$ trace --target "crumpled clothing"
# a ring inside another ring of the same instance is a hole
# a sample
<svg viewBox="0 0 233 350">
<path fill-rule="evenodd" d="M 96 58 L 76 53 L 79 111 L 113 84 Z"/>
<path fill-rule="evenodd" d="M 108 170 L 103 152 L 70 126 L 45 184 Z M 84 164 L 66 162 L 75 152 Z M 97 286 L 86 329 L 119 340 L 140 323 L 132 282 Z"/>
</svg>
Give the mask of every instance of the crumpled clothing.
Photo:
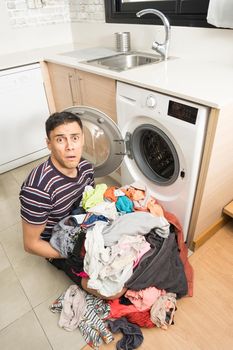
<svg viewBox="0 0 233 350">
<path fill-rule="evenodd" d="M 125 194 L 120 189 L 115 186 L 111 186 L 109 187 L 108 187 L 104 194 L 104 199 L 105 199 L 111 202 L 117 202 L 118 197 L 120 196 L 124 196 Z"/>
<path fill-rule="evenodd" d="M 133 212 L 133 202 L 126 196 L 119 196 L 117 200 L 115 205 L 116 205 L 117 210 L 121 213 L 125 213 L 124 214 Z"/>
<path fill-rule="evenodd" d="M 103 215 L 110 220 L 114 220 L 118 217 L 118 213 L 116 209 L 115 202 L 103 202 L 101 203 L 88 209 L 87 211 L 93 213 L 97 215 Z"/>
<path fill-rule="evenodd" d="M 146 236 L 147 241 L 151 244 L 151 250 L 144 254 L 130 279 L 125 284 L 126 289 L 139 290 L 154 286 L 159 289 L 164 289 L 168 292 L 176 293 L 178 298 L 180 298 L 187 294 L 188 288 L 186 276 L 184 271 L 184 267 L 181 261 L 176 240 L 175 233 L 171 231 L 168 238 L 164 239 L 157 235 L 153 229 Z"/>
<path fill-rule="evenodd" d="M 166 238 L 169 236 L 170 230 L 169 231 L 170 226 L 167 220 L 163 217 L 154 217 L 151 213 L 138 211 L 129 214 L 120 216 L 114 221 L 113 221 L 111 225 L 107 225 L 103 230 L 103 234 L 105 246 L 111 246 L 117 243 L 122 235 L 124 234 L 136 236 L 137 235 L 146 235 L 151 229 L 155 228 L 156 233 L 162 237 Z"/>
<path fill-rule="evenodd" d="M 103 215 L 97 215 L 93 213 L 87 213 L 85 218 L 81 226 L 87 228 L 92 227 L 90 226 L 96 225 L 94 224 L 98 221 L 110 222 L 108 221 L 110 220 Z"/>
<path fill-rule="evenodd" d="M 73 220 L 72 216 L 67 216 L 69 217 L 66 217 L 60 221 L 53 227 L 52 234 L 50 239 L 50 243 L 53 248 L 60 252 L 61 256 L 65 258 L 67 258 L 72 252 L 77 238 L 80 230 L 79 225 L 75 222 L 77 221 Z"/>
<path fill-rule="evenodd" d="M 54 302 L 49 308 L 53 312 L 61 313 L 59 323 L 64 321 L 61 320 L 62 317 L 63 309 L 67 308 L 70 313 L 70 316 L 78 314 L 78 320 L 74 316 L 74 320 L 71 316 L 72 325 L 72 329 L 70 329 L 69 318 L 68 316 L 66 322 L 69 325 L 67 330 L 73 330 L 78 327 L 86 343 L 94 349 L 98 350 L 103 341 L 107 344 L 111 342 L 114 339 L 112 334 L 106 326 L 104 321 L 109 315 L 110 311 L 110 307 L 108 303 L 103 300 L 96 297 L 80 290 L 85 296 L 85 308 L 82 309 L 82 306 L 77 304 L 76 293 L 74 287 L 79 287 L 75 286 L 70 286 L 65 293 L 64 293 L 58 298 Z M 65 299 L 65 295 L 69 296 L 70 292 L 73 290 L 75 294 L 73 299 L 75 302 L 71 305 L 69 297 Z"/>
<path fill-rule="evenodd" d="M 78 327 L 82 319 L 82 316 L 85 312 L 87 304 L 86 301 L 86 294 L 87 293 L 82 290 L 76 285 L 71 285 L 67 290 L 65 293 L 63 303 L 62 302 L 63 307 L 61 311 L 60 320 L 59 318 L 59 323 L 58 323 L 61 328 L 63 328 L 68 331 L 72 331 Z"/>
<path fill-rule="evenodd" d="M 110 309 L 109 305 L 105 301 L 98 298 L 90 294 L 86 294 L 86 304 L 87 302 L 86 310 L 79 325 L 79 329 L 86 343 L 94 349 L 98 350 L 99 346 L 101 345 L 103 340 L 107 344 L 111 342 L 114 339 L 112 333 L 108 329 L 105 324 L 104 319 L 109 316 Z"/>
<path fill-rule="evenodd" d="M 143 236 L 131 236 L 123 235 L 117 244 L 111 247 L 105 247 L 102 232 L 104 223 L 98 221 L 92 229 L 89 229 L 86 236 L 85 245 L 86 252 L 84 260 L 84 269 L 90 278 L 88 281 L 88 287 L 96 290 L 101 294 L 107 297 L 109 297 L 121 291 L 125 283 L 133 273 L 133 268 L 134 260 L 136 260 L 141 251 L 144 250 L 145 246 L 148 247 L 148 243 Z"/>
<path fill-rule="evenodd" d="M 50 305 L 49 306 L 50 311 L 54 313 L 61 313 L 63 307 L 63 303 L 65 294 L 65 292 L 63 293 Z"/>
<path fill-rule="evenodd" d="M 148 288 L 140 290 L 140 291 L 127 290 L 125 294 L 125 297 L 129 299 L 134 306 L 140 311 L 144 311 L 150 309 L 151 307 L 154 303 L 161 295 L 166 294 L 165 290 L 160 290 L 155 287 L 148 287 Z"/>
<path fill-rule="evenodd" d="M 138 348 L 142 343 L 144 338 L 141 330 L 140 327 L 127 321 L 127 319 L 123 317 L 123 318 L 118 319 L 113 321 L 110 320 L 107 322 L 108 326 L 113 333 L 116 333 L 120 331 L 123 333 L 123 337 L 117 342 L 116 347 L 117 350 L 132 350 Z"/>
<path fill-rule="evenodd" d="M 151 196 L 150 192 L 144 184 L 143 185 L 140 181 L 136 181 L 129 185 L 127 185 L 121 188 L 129 198 L 133 201 L 134 209 L 135 210 L 147 211 L 147 203 Z"/>
<path fill-rule="evenodd" d="M 187 246 L 184 241 L 184 237 L 182 227 L 177 217 L 173 214 L 164 210 L 164 207 L 163 209 L 165 218 L 167 219 L 170 224 L 174 226 L 175 230 L 177 243 L 179 251 L 179 255 L 183 265 L 188 285 L 188 296 L 192 297 L 193 293 L 193 269 L 188 259 L 188 250 Z"/>
<path fill-rule="evenodd" d="M 104 201 L 104 194 L 107 188 L 107 185 L 105 184 L 97 184 L 95 188 L 94 188 L 91 186 L 86 186 L 82 197 L 82 207 L 86 210 Z"/>
<path fill-rule="evenodd" d="M 112 202 L 116 202 L 117 200 L 117 196 L 115 195 L 115 191 L 117 187 L 113 186 L 109 186 L 111 187 L 108 187 L 104 194 L 104 199 L 106 199 Z"/>
<path fill-rule="evenodd" d="M 177 308 L 176 307 L 176 294 L 172 293 L 168 293 L 165 295 L 161 296 L 156 300 L 151 309 L 150 314 L 151 320 L 156 326 L 161 328 L 165 330 L 169 327 L 168 326 L 174 323 L 174 315 Z"/>
</svg>

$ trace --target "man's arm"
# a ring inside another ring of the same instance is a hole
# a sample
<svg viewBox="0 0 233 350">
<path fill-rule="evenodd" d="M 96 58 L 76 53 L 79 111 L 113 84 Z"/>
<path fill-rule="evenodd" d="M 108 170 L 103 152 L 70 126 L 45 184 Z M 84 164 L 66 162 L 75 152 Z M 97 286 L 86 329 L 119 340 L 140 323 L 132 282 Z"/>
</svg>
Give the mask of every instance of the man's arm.
<svg viewBox="0 0 233 350">
<path fill-rule="evenodd" d="M 49 258 L 62 258 L 62 257 L 59 252 L 52 247 L 49 243 L 45 241 L 40 238 L 41 233 L 43 232 L 45 228 L 45 224 L 41 225 L 34 225 L 29 223 L 24 220 L 22 220 L 23 235 L 24 249 L 29 253 L 37 255 L 42 257 Z"/>
</svg>

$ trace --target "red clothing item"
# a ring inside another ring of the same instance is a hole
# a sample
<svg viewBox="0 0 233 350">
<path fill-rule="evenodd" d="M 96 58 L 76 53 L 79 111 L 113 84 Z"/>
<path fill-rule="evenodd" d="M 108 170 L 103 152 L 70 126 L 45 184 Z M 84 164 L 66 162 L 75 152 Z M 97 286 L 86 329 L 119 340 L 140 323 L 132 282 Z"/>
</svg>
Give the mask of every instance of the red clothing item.
<svg viewBox="0 0 233 350">
<path fill-rule="evenodd" d="M 147 328 L 151 328 L 155 327 L 155 324 L 151 321 L 150 316 L 150 310 L 146 310 L 148 311 L 140 311 L 132 313 L 129 314 L 125 316 L 129 322 L 134 323 L 132 324 L 137 324 L 138 326 Z"/>
<path fill-rule="evenodd" d="M 114 299 L 116 300 L 109 300 L 108 302 L 111 308 L 110 313 L 108 316 L 108 318 L 116 318 L 125 317 L 128 313 L 138 312 L 137 308 L 133 305 L 134 304 L 130 305 L 120 304 L 119 299 Z"/>
<path fill-rule="evenodd" d="M 120 304 L 119 299 L 114 299 L 116 300 L 112 300 L 108 301 L 109 304 L 111 309 L 109 314 L 107 318 L 116 318 L 125 317 L 130 322 L 136 324 L 141 327 L 151 328 L 156 326 L 154 324 L 150 319 L 150 310 L 144 311 L 138 311 L 136 307 L 133 305 L 128 305 Z"/>
</svg>

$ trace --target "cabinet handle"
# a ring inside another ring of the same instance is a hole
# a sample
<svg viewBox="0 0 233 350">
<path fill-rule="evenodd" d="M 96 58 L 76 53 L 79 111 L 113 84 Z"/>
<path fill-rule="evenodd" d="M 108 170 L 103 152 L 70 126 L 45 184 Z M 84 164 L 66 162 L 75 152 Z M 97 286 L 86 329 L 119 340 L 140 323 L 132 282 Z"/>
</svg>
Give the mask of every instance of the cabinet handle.
<svg viewBox="0 0 233 350">
<path fill-rule="evenodd" d="M 68 77 L 70 90 L 71 94 L 72 104 L 75 105 L 76 103 L 74 96 L 72 84 L 72 78 L 73 78 L 72 74 L 69 74 Z"/>
<path fill-rule="evenodd" d="M 82 89 L 81 83 L 83 79 L 79 77 L 81 76 L 77 75 L 78 80 L 78 84 L 79 90 L 80 100 L 81 104 L 83 104 L 83 100 Z"/>
</svg>

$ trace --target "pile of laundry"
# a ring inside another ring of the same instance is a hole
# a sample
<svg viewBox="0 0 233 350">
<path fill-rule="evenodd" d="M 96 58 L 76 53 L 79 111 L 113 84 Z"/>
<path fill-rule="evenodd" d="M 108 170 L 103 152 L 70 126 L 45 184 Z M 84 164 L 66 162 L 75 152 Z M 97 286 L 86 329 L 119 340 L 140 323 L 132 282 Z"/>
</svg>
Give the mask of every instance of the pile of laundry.
<svg viewBox="0 0 233 350">
<path fill-rule="evenodd" d="M 166 330 L 174 321 L 174 316 L 176 308 L 176 300 L 186 295 L 192 296 L 193 271 L 187 257 L 187 248 L 184 242 L 182 228 L 176 217 L 161 207 L 143 184 L 136 182 L 130 185 L 119 188 L 100 184 L 95 187 L 87 186 L 84 191 L 81 203 L 77 206 L 69 217 L 65 218 L 54 227 L 50 243 L 66 260 L 66 273 L 76 284 L 69 287 L 50 307 L 51 311 L 60 313 L 59 326 L 67 330 L 79 329 L 87 343 L 96 350 L 102 342 L 109 343 L 114 339 L 112 333 L 120 331 L 124 334 L 118 348 L 135 349 L 142 343 L 143 339 L 140 327 L 159 327 Z M 114 300 L 103 300 L 87 293 L 78 287 L 82 278 L 87 278 L 87 286 L 108 299 L 125 289 L 124 295 Z"/>
</svg>

